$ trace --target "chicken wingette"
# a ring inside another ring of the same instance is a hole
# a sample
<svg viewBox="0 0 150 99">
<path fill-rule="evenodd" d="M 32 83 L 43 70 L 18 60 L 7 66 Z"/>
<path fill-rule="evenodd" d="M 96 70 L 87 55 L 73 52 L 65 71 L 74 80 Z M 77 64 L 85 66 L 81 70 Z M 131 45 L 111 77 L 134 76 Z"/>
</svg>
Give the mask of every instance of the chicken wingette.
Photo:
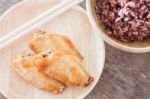
<svg viewBox="0 0 150 99">
<path fill-rule="evenodd" d="M 76 55 L 81 61 L 83 58 L 79 52 L 78 51 L 73 44 L 70 39 L 65 36 L 57 34 L 51 33 L 46 32 L 42 30 L 37 30 L 33 31 L 34 33 L 34 34 L 31 38 L 29 45 L 29 46 L 35 53 L 39 53 L 46 50 L 50 50 L 51 52 L 60 51 L 65 51 L 69 53 L 67 54 Z"/>
<path fill-rule="evenodd" d="M 93 78 L 88 74 L 80 60 L 77 56 L 68 54 L 67 52 L 63 51 L 59 51 L 51 53 L 52 52 L 48 51 L 37 55 L 34 57 L 34 61 L 39 70 L 40 71 L 41 71 L 47 75 L 54 78 L 63 83 L 67 86 L 85 86 L 90 84 L 93 80 Z"/>
<path fill-rule="evenodd" d="M 24 53 L 21 54 L 23 55 L 18 55 L 13 61 L 13 65 L 12 65 L 15 70 L 19 73 L 21 77 L 25 79 L 26 81 L 30 83 L 34 86 L 35 86 L 40 89 L 41 89 L 55 93 L 61 93 L 64 89 L 65 87 L 66 86 L 57 80 L 55 80 L 55 79 L 44 74 L 40 71 L 38 69 L 34 63 L 34 55 L 28 54 L 27 55 L 24 51 Z"/>
</svg>

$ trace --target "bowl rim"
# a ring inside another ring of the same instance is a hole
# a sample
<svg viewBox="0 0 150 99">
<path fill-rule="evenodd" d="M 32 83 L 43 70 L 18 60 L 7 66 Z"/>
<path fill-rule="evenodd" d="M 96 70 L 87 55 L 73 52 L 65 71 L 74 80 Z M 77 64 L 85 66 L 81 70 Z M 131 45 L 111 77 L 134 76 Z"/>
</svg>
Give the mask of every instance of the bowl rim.
<svg viewBox="0 0 150 99">
<path fill-rule="evenodd" d="M 115 41 L 109 38 L 108 36 L 104 35 L 103 31 L 98 27 L 95 21 L 95 19 L 92 13 L 91 2 L 91 0 L 86 0 L 86 5 L 87 13 L 89 20 L 93 27 L 97 32 L 100 37 L 106 42 L 110 45 L 121 50 L 128 52 L 137 53 L 141 53 L 150 52 L 150 47 L 139 48 L 135 48 L 123 45 L 119 43 L 118 43 Z"/>
</svg>

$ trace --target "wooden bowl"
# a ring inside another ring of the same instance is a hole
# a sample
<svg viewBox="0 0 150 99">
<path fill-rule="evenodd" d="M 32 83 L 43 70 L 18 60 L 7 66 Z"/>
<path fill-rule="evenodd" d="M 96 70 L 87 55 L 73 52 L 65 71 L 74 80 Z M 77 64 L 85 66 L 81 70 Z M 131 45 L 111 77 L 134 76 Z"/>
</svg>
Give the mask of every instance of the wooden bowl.
<svg viewBox="0 0 150 99">
<path fill-rule="evenodd" d="M 63 93 L 58 95 L 43 91 L 36 88 L 32 86 L 20 77 L 11 67 L 11 63 L 14 57 L 18 54 L 25 50 L 29 52 L 31 51 L 28 46 L 28 43 L 32 33 L 29 33 L 23 37 L 19 38 L 14 42 L 10 45 L 1 50 L 0 51 L 0 90 L 8 99 L 82 99 L 91 92 L 99 80 L 100 77 L 103 69 L 105 57 L 105 49 L 103 40 L 99 38 L 99 37 L 96 32 L 92 27 L 90 24 L 85 10 L 79 6 L 74 6 L 74 7 L 70 9 L 64 13 L 59 16 L 54 18 L 54 19 L 49 21 L 40 27 L 38 28 L 40 28 L 53 33 L 58 33 L 62 35 L 64 35 L 70 38 L 74 44 L 83 56 L 84 58 L 84 64 L 86 69 L 94 78 L 95 79 L 93 83 L 86 87 L 67 87 Z M 63 1 L 61 0 L 25 0 L 20 3 L 19 3 L 7 11 L 0 19 L 0 35 L 1 37 L 15 28 L 24 23 L 43 12 L 55 6 L 59 3 Z"/>
<path fill-rule="evenodd" d="M 112 45 L 112 46 L 124 51 L 130 52 L 137 53 L 149 52 L 150 50 L 150 39 L 148 40 L 139 41 L 127 43 L 121 42 L 121 41 L 110 36 L 107 33 L 106 34 L 104 30 L 98 21 L 95 10 L 95 8 L 94 8 L 96 0 L 87 0 L 86 5 L 89 19 L 94 28 L 98 31 L 99 36 L 101 36 L 103 40 L 107 42 L 108 44 Z"/>
</svg>

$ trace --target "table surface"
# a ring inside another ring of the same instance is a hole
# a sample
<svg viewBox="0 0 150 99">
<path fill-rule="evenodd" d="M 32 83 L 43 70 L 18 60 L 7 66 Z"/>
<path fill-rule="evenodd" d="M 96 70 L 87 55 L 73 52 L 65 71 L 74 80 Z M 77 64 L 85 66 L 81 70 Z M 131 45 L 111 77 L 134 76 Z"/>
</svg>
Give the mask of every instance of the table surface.
<svg viewBox="0 0 150 99">
<path fill-rule="evenodd" d="M 111 45 L 105 44 L 106 48 L 106 55 L 105 66 L 101 77 L 99 81 L 99 82 L 95 88 L 85 99 L 150 99 L 150 53 L 139 54 L 135 54 L 124 52 L 110 46 Z M 0 0 L 0 15 L 2 14 L 9 8 L 21 0 Z M 7 99 L 5 98 L 4 98 L 0 93 L 0 99 Z M 85 7 L 85 2 L 81 5 Z"/>
</svg>

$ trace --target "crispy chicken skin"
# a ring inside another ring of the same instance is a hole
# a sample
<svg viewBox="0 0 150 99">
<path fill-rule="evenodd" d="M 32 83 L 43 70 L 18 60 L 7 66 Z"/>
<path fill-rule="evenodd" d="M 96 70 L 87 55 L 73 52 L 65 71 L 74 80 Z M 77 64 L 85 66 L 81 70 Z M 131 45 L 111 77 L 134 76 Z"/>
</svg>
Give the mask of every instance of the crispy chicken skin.
<svg viewBox="0 0 150 99">
<path fill-rule="evenodd" d="M 29 46 L 35 53 L 39 53 L 46 50 L 50 50 L 51 52 L 60 51 L 64 51 L 68 52 L 68 54 L 76 55 L 78 58 L 82 60 L 84 58 L 81 55 L 72 43 L 70 39 L 65 36 L 52 33 L 49 33 L 45 31 L 41 30 L 36 30 L 32 32 L 35 32 L 33 36 L 32 36 L 30 41 Z"/>
<path fill-rule="evenodd" d="M 51 92 L 56 93 L 62 93 L 66 86 L 86 86 L 93 82 L 94 78 L 89 75 L 86 70 L 82 62 L 83 57 L 81 55 L 78 51 L 73 44 L 70 39 L 65 36 L 56 34 L 49 33 L 42 30 L 36 30 L 31 33 L 34 33 L 30 41 L 29 46 L 35 53 L 36 54 L 28 54 L 24 51 L 21 55 L 17 55 L 14 59 L 12 63 L 12 66 L 15 71 L 23 78 L 28 82 L 34 86 L 40 89 Z"/>
<path fill-rule="evenodd" d="M 86 86 L 90 84 L 94 79 L 87 73 L 83 65 L 78 57 L 74 55 L 69 55 L 67 52 L 63 51 L 59 51 L 52 53 L 48 52 L 44 52 L 34 57 L 34 61 L 39 70 L 39 71 L 43 71 L 43 72 L 51 77 L 55 78 L 56 79 L 61 82 L 62 82 L 67 86 Z"/>
<path fill-rule="evenodd" d="M 55 93 L 60 93 L 64 90 L 65 86 L 65 85 L 61 83 L 57 80 L 53 79 L 53 78 L 48 76 L 44 74 L 40 71 L 38 69 L 35 65 L 34 62 L 34 55 L 23 53 L 21 54 L 23 55 L 18 55 L 13 61 L 13 65 L 12 65 L 13 67 L 21 76 L 22 77 L 28 82 L 32 84 L 32 85 L 38 87 L 36 88 L 42 89 L 46 91 L 49 91 Z"/>
</svg>

